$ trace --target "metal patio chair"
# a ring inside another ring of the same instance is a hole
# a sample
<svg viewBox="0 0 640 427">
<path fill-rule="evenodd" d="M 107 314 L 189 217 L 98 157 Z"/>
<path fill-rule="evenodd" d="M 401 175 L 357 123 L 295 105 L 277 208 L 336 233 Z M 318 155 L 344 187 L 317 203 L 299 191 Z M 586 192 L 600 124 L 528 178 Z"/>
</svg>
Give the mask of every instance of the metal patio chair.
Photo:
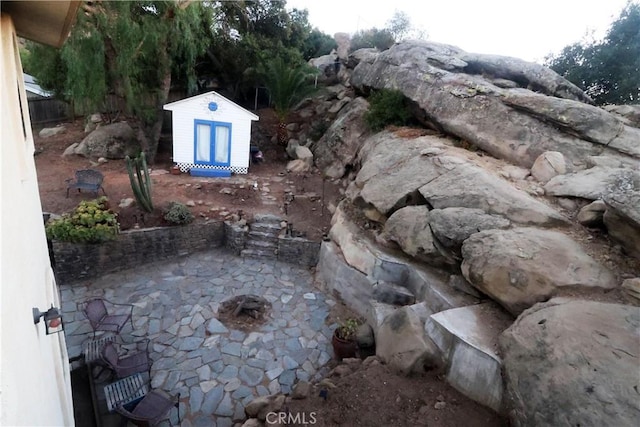
<svg viewBox="0 0 640 427">
<path fill-rule="evenodd" d="M 119 334 L 129 321 L 133 330 L 132 314 L 133 312 L 133 304 L 122 304 L 114 303 L 102 298 L 96 298 L 87 301 L 81 304 L 81 310 L 88 319 L 93 330 L 93 339 L 95 339 L 97 331 L 108 332 Z"/>
<path fill-rule="evenodd" d="M 69 198 L 69 189 L 77 189 L 79 193 L 83 190 L 94 192 L 97 198 L 100 188 L 106 196 L 106 192 L 102 185 L 104 178 L 103 174 L 99 171 L 91 169 L 85 169 L 83 170 L 79 170 L 75 172 L 75 178 L 70 178 L 66 180 L 67 184 L 67 188 L 66 197 Z"/>
<path fill-rule="evenodd" d="M 171 410 L 174 405 L 177 409 L 178 425 L 180 424 L 180 413 L 179 402 L 180 394 L 173 396 L 159 389 L 153 389 L 146 394 L 137 404 L 129 405 L 118 404 L 115 409 L 120 415 L 130 421 L 137 426 L 148 427 L 157 425 L 164 420 L 168 420 L 170 425 L 173 425 L 171 421 Z"/>
<path fill-rule="evenodd" d="M 105 367 L 111 370 L 115 375 L 119 379 L 139 373 L 147 372 L 150 378 L 150 373 L 152 361 L 149 355 L 149 340 L 146 339 L 135 344 L 138 348 L 127 352 L 125 346 L 110 342 L 105 343 L 101 352 L 101 358 Z"/>
</svg>

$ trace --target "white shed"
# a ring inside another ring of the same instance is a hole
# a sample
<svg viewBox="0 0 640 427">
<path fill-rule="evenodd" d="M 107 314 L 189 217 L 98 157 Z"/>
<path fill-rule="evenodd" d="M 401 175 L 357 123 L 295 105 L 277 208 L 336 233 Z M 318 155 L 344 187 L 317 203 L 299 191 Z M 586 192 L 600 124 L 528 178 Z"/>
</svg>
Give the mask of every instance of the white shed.
<svg viewBox="0 0 640 427">
<path fill-rule="evenodd" d="M 217 93 L 213 91 L 164 105 L 164 109 L 172 112 L 173 144 L 173 159 L 183 173 L 189 171 L 192 176 L 230 176 L 231 173 L 246 174 L 249 166 L 251 129 L 252 121 L 258 121 L 259 117 Z"/>
</svg>

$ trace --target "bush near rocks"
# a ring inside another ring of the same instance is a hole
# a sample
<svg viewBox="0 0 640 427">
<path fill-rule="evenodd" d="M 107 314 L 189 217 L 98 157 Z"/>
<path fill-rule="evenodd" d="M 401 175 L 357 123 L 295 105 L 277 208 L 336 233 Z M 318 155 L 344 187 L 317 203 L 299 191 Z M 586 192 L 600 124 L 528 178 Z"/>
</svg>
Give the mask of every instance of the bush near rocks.
<svg viewBox="0 0 640 427">
<path fill-rule="evenodd" d="M 379 131 L 390 125 L 396 125 L 400 126 L 408 124 L 409 120 L 411 119 L 412 115 L 405 100 L 405 96 L 401 92 L 396 90 L 383 89 L 373 93 L 369 99 L 370 105 L 369 109 L 364 116 L 365 121 L 372 131 Z"/>
<path fill-rule="evenodd" d="M 172 224 L 179 225 L 185 225 L 191 223 L 194 219 L 193 215 L 187 206 L 179 202 L 171 202 L 168 208 L 164 214 L 164 219 Z"/>
</svg>

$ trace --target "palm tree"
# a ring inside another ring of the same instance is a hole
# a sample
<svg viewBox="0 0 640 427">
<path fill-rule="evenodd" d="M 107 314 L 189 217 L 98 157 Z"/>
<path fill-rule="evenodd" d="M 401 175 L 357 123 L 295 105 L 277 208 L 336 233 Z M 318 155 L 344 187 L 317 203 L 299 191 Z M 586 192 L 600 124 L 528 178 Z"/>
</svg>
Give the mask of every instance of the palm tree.
<svg viewBox="0 0 640 427">
<path fill-rule="evenodd" d="M 264 84 L 268 91 L 278 120 L 277 139 L 281 145 L 286 146 L 288 142 L 288 136 L 286 128 L 287 124 L 287 117 L 293 107 L 299 102 L 317 90 L 312 77 L 317 70 L 304 64 L 298 65 L 285 64 L 285 62 L 282 58 L 278 57 L 267 62 L 263 69 L 262 76 Z"/>
</svg>

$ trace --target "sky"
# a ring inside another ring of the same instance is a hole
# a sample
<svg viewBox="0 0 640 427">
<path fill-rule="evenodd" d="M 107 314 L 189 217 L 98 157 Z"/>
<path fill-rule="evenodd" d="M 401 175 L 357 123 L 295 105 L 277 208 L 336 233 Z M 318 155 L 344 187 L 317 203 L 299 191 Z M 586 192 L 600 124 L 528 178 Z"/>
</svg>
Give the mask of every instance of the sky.
<svg viewBox="0 0 640 427">
<path fill-rule="evenodd" d="M 565 46 L 583 40 L 587 32 L 592 31 L 597 40 L 602 38 L 611 24 L 619 15 L 628 0 L 539 0 L 533 1 L 511 0 L 307 0 L 287 0 L 287 8 L 308 9 L 311 25 L 330 35 L 340 32 L 353 33 L 357 31 L 374 27 L 383 29 L 396 10 L 406 12 L 410 18 L 412 26 L 426 30 L 428 40 L 454 45 L 468 52 L 494 54 L 517 57 L 528 61 L 541 62 L 548 53 L 559 53 Z"/>
</svg>

